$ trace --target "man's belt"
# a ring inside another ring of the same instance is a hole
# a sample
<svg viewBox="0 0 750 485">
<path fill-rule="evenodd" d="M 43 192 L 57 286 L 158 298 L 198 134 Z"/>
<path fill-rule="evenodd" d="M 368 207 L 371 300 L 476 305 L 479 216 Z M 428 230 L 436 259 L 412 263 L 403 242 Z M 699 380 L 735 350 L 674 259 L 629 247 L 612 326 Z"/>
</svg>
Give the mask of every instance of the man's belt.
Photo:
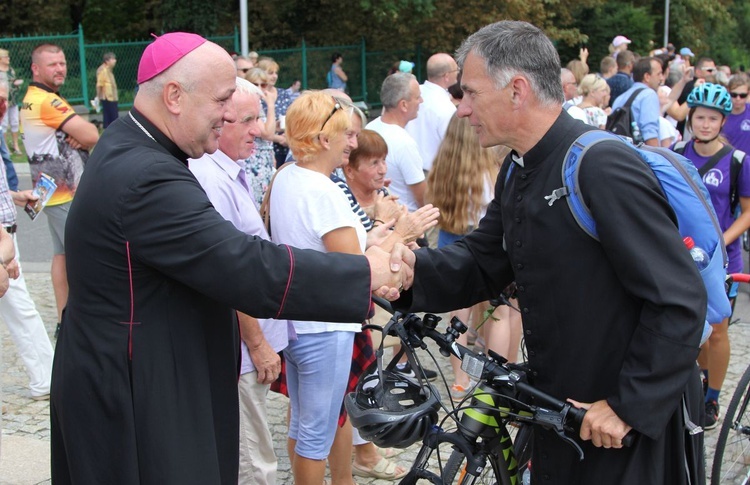
<svg viewBox="0 0 750 485">
<path fill-rule="evenodd" d="M 5 231 L 9 233 L 9 234 L 13 234 L 16 233 L 17 229 L 17 224 L 15 224 L 8 226 L 4 226 Z"/>
</svg>

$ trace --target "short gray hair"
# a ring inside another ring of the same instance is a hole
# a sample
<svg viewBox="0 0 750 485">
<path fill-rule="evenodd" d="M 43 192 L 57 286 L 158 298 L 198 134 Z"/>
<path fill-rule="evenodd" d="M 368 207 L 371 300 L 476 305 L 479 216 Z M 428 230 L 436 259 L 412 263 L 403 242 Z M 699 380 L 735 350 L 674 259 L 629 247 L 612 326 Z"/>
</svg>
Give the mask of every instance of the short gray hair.
<svg viewBox="0 0 750 485">
<path fill-rule="evenodd" d="M 381 87 L 380 96 L 383 107 L 387 110 L 395 108 L 401 100 L 411 100 L 411 81 L 417 78 L 411 73 L 398 72 L 386 77 Z"/>
<path fill-rule="evenodd" d="M 560 79 L 560 61 L 558 53 L 549 38 L 538 28 L 526 22 L 518 21 L 501 21 L 484 27 L 466 39 L 456 53 L 456 60 L 462 69 L 468 53 L 473 53 L 485 61 L 487 72 L 494 80 L 496 88 L 504 88 L 514 76 L 520 74 L 528 80 L 534 93 L 543 105 L 550 106 L 562 104 L 564 99 Z"/>
</svg>

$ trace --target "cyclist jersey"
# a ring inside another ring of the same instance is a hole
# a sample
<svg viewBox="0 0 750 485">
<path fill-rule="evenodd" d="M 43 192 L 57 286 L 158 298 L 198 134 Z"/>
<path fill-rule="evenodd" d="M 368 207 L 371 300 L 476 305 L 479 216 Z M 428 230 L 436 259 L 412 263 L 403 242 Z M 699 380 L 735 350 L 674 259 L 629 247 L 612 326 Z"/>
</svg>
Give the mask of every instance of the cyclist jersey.
<svg viewBox="0 0 750 485">
<path fill-rule="evenodd" d="M 729 152 L 712 168 L 701 177 L 709 193 L 722 231 L 726 231 L 735 220 L 730 204 L 730 169 L 733 153 Z M 742 272 L 742 257 L 739 238 L 727 245 L 727 253 L 729 261 L 727 272 L 732 273 Z M 737 191 L 740 197 L 750 197 L 750 166 L 746 166 L 748 162 L 747 157 L 741 167 L 737 181 Z M 694 142 L 690 140 L 685 147 L 684 156 L 690 160 L 699 169 L 708 162 L 711 157 L 704 157 L 696 153 L 694 149 Z"/>
<path fill-rule="evenodd" d="M 29 87 L 20 110 L 20 114 L 24 129 L 24 143 L 29 163 L 33 184 L 37 183 L 41 173 L 45 173 L 54 178 L 57 188 L 47 205 L 51 206 L 63 204 L 72 200 L 83 170 L 84 164 L 88 157 L 88 151 L 73 149 L 66 140 L 68 135 L 61 128 L 76 114 L 72 107 L 57 93 L 40 83 L 32 83 Z"/>
</svg>

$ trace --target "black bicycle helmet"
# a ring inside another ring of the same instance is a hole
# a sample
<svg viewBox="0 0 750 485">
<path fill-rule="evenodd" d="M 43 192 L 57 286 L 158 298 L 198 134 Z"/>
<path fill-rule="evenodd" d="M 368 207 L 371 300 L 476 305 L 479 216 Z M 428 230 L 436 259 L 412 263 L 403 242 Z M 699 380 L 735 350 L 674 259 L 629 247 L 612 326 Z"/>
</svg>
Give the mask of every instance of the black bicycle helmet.
<svg viewBox="0 0 750 485">
<path fill-rule="evenodd" d="M 438 419 L 438 411 L 440 404 L 437 391 L 429 384 L 406 378 L 394 372 L 391 365 L 380 372 L 377 359 L 360 377 L 355 391 L 345 397 L 344 403 L 352 425 L 358 430 L 362 438 L 384 448 L 389 447 L 406 448 L 424 437 Z"/>
</svg>

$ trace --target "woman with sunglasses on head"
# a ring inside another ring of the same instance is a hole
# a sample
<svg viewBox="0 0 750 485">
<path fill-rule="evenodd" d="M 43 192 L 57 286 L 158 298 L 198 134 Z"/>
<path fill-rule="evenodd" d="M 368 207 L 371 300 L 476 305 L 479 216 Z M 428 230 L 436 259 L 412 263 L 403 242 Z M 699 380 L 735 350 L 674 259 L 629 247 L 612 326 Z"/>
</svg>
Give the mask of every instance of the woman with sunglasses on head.
<svg viewBox="0 0 750 485">
<path fill-rule="evenodd" d="M 750 76 L 743 72 L 731 76 L 727 87 L 732 101 L 732 111 L 729 115 L 723 129 L 723 133 L 732 146 L 747 153 L 750 153 L 750 108 L 748 95 L 750 86 Z"/>
<path fill-rule="evenodd" d="M 270 230 L 273 242 L 319 251 L 361 254 L 365 251 L 366 230 L 352 210 L 345 194 L 330 178 L 331 172 L 341 164 L 345 151 L 351 149 L 353 141 L 347 134 L 351 127 L 352 112 L 327 93 L 312 91 L 303 94 L 291 105 L 287 113 L 287 133 L 290 148 L 296 161 L 285 166 L 278 171 L 269 190 Z M 286 377 L 291 409 L 288 449 L 296 485 L 322 485 L 325 473 L 325 461 L 331 451 L 351 366 L 354 335 L 361 330 L 361 322 L 340 323 L 292 321 L 297 337 L 284 352 L 286 363 Z M 321 284 L 325 284 L 325 277 L 321 274 Z"/>
<path fill-rule="evenodd" d="M 245 170 L 253 192 L 256 203 L 259 207 L 276 168 L 273 146 L 274 141 L 286 143 L 285 136 L 276 134 L 276 108 L 277 90 L 269 90 L 269 77 L 264 69 L 254 67 L 248 71 L 245 78 L 262 90 L 263 94 L 261 101 L 260 122 L 261 136 L 255 140 L 255 150 L 245 162 Z"/>
<path fill-rule="evenodd" d="M 743 264 L 739 236 L 750 228 L 750 162 L 742 153 L 736 154 L 734 149 L 720 133 L 733 107 L 729 94 L 724 86 L 706 82 L 694 88 L 687 97 L 689 111 L 685 127 L 692 135 L 692 140 L 675 144 L 672 149 L 691 160 L 699 172 L 708 191 L 724 236 L 729 261 L 727 273 L 742 272 Z M 707 387 L 705 398 L 705 429 L 713 429 L 718 425 L 719 413 L 719 394 L 729 365 L 730 347 L 728 333 L 729 317 L 720 322 L 711 322 L 713 332 L 702 348 L 698 361 L 704 374 Z M 736 171 L 736 182 L 732 182 L 732 165 L 737 163 L 732 159 L 736 156 L 741 156 L 743 162 Z M 728 293 L 733 306 L 738 286 L 735 282 Z M 740 215 L 735 218 L 735 206 L 738 202 Z M 738 201 L 733 200 L 732 190 L 736 189 Z"/>
</svg>

